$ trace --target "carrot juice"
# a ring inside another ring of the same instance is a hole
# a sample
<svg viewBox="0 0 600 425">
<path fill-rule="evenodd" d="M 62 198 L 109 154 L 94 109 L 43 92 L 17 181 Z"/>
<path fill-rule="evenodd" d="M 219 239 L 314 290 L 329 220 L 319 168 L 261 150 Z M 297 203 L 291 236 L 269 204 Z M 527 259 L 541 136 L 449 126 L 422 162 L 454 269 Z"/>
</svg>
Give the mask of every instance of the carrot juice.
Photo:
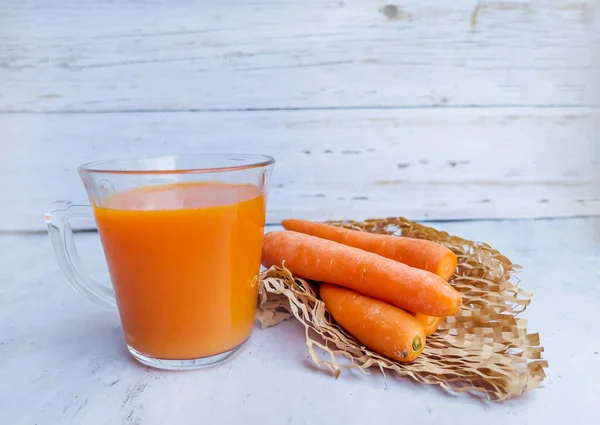
<svg viewBox="0 0 600 425">
<path fill-rule="evenodd" d="M 100 206 L 94 204 L 94 212 L 115 292 L 125 336 L 129 346 L 143 354 L 154 358 L 175 360 L 207 357 L 226 352 L 242 344 L 249 336 L 254 325 L 257 296 L 257 286 L 265 219 L 265 198 L 260 189 L 252 185 L 220 183 L 176 183 L 166 185 L 148 186 L 116 193 L 105 198 Z"/>
</svg>

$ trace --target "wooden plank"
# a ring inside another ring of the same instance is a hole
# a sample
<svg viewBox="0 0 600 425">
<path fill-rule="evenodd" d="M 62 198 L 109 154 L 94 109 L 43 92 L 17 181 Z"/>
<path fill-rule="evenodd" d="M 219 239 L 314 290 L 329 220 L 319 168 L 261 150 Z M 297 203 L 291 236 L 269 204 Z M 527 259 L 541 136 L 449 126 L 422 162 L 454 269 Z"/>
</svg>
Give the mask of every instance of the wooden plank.
<svg viewBox="0 0 600 425">
<path fill-rule="evenodd" d="M 367 1 L 313 0 L 245 0 L 188 2 L 176 1 L 119 1 L 115 2 L 67 0 L 51 4 L 42 0 L 0 3 L 0 82 L 0 111 L 82 111 L 301 108 L 397 107 L 495 105 L 589 105 L 597 101 L 593 94 L 596 46 L 600 40 L 597 29 L 598 5 L 596 1 L 555 0 L 551 2 L 448 0 L 408 0 L 399 5 Z"/>
<path fill-rule="evenodd" d="M 600 213 L 600 163 L 590 110 L 585 108 L 563 109 L 516 109 L 509 112 L 502 109 L 466 110 L 425 109 L 413 110 L 225 112 L 216 113 L 32 114 L 0 115 L 1 140 L 0 189 L 5 207 L 0 210 L 0 230 L 42 229 L 44 208 L 55 199 L 85 200 L 85 194 L 76 172 L 76 166 L 88 161 L 113 157 L 215 152 L 258 152 L 273 155 L 277 160 L 269 203 L 269 221 L 276 221 L 289 215 L 315 219 L 342 218 L 364 218 L 375 215 L 404 215 L 414 219 L 498 218 L 594 215 Z"/>
</svg>

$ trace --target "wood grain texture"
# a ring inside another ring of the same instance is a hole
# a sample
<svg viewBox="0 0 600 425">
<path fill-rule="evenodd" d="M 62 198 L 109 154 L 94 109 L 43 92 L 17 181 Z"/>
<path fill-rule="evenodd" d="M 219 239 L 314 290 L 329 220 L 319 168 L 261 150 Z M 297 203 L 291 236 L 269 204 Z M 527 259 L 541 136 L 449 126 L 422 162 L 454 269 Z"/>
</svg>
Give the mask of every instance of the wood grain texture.
<svg viewBox="0 0 600 425">
<path fill-rule="evenodd" d="M 117 313 L 91 306 L 70 288 L 55 263 L 47 235 L 0 236 L 0 410 L 3 424 L 18 425 L 85 425 L 244 424 L 249 425 L 391 423 L 398 422 L 398 400 L 402 400 L 402 416 L 419 418 L 421 424 L 455 424 L 457 418 L 469 417 L 473 422 L 492 425 L 517 424 L 558 424 L 597 425 L 597 400 L 596 383 L 600 378 L 598 334 L 600 330 L 597 314 L 600 304 L 600 288 L 597 284 L 600 219 L 571 219 L 503 222 L 444 223 L 440 228 L 464 237 L 487 242 L 524 267 L 520 286 L 534 294 L 532 304 L 523 315 L 531 332 L 539 332 L 550 365 L 544 387 L 507 403 L 489 404 L 467 396 L 449 396 L 438 389 L 383 375 L 375 370 L 368 375 L 349 372 L 336 379 L 325 371 L 313 368 L 306 349 L 303 330 L 295 321 L 262 331 L 257 328 L 246 349 L 231 362 L 208 370 L 178 373 L 157 371 L 139 366 L 127 353 Z M 98 237 L 89 233 L 76 236 L 80 252 L 92 272 L 105 276 L 105 266 Z"/>
<path fill-rule="evenodd" d="M 314 219 L 345 218 L 367 218 L 377 213 L 390 216 L 404 215 L 415 219 L 500 218 L 587 215 L 600 214 L 600 159 L 595 141 L 590 111 L 584 108 L 564 109 L 518 109 L 507 116 L 505 108 L 478 110 L 448 110 L 298 111 L 193 113 L 35 114 L 0 115 L 0 126 L 4 131 L 0 144 L 4 153 L 0 158 L 0 187 L 6 207 L 0 210 L 0 230 L 43 229 L 43 213 L 50 202 L 59 199 L 85 200 L 86 196 L 76 171 L 77 166 L 88 161 L 113 157 L 213 152 L 262 152 L 277 158 L 269 201 L 269 221 L 276 221 L 292 216 Z"/>
<path fill-rule="evenodd" d="M 598 155 L 593 140 L 592 113 L 598 94 L 598 4 L 594 1 L 554 0 L 550 2 L 449 0 L 406 1 L 401 4 L 369 1 L 309 0 L 144 1 L 120 0 L 114 2 L 66 0 L 54 5 L 41 0 L 0 2 L 0 192 L 9 207 L 0 210 L 0 230 L 42 230 L 42 214 L 48 203 L 58 198 L 85 198 L 74 168 L 83 162 L 101 158 L 186 152 L 259 151 L 274 155 L 279 160 L 274 177 L 269 220 L 276 221 L 291 215 L 314 219 L 371 217 L 373 211 L 416 218 L 537 217 L 599 214 Z"/>
<path fill-rule="evenodd" d="M 411 0 L 396 4 L 368 1 L 319 0 L 169 1 L 80 1 L 66 0 L 54 5 L 42 0 L 0 2 L 0 79 L 1 83 L 0 111 L 179 111 L 224 109 L 402 107 L 444 106 L 589 105 L 595 102 L 594 94 L 598 32 L 598 5 L 596 1 L 554 0 L 550 2 L 525 1 Z"/>
</svg>

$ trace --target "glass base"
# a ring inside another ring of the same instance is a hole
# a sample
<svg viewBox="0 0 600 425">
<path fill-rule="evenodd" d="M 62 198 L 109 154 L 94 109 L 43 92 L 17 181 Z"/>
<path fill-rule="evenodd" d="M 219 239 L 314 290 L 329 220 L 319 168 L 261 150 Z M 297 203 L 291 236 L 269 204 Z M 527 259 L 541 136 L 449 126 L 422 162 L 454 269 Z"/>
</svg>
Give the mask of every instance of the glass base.
<svg viewBox="0 0 600 425">
<path fill-rule="evenodd" d="M 218 365 L 227 362 L 236 356 L 243 348 L 246 344 L 248 339 L 241 344 L 231 350 L 212 356 L 194 359 L 186 359 L 178 360 L 153 358 L 141 353 L 128 345 L 127 346 L 130 353 L 135 359 L 144 365 L 159 369 L 168 370 L 192 370 L 206 368 Z"/>
</svg>

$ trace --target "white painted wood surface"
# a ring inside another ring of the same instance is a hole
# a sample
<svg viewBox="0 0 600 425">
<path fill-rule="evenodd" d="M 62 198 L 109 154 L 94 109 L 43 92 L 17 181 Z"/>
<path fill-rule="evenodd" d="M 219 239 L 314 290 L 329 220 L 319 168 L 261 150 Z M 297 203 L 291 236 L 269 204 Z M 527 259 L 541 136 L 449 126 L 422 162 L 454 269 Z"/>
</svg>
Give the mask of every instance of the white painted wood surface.
<svg viewBox="0 0 600 425">
<path fill-rule="evenodd" d="M 419 219 L 598 215 L 600 206 L 598 160 L 592 115 L 598 99 L 598 1 L 553 0 L 543 1 L 408 0 L 399 4 L 382 2 L 326 0 L 129 1 L 67 0 L 54 4 L 41 0 L 0 1 L 0 192 L 7 207 L 0 210 L 0 231 L 40 230 L 46 204 L 56 199 L 85 199 L 74 169 L 82 162 L 109 157 L 179 152 L 258 151 L 277 157 L 269 215 L 271 222 L 292 215 L 316 219 L 369 217 L 375 212 Z"/>
<path fill-rule="evenodd" d="M 319 219 L 338 218 L 367 218 L 377 212 L 384 215 L 403 215 L 417 219 L 432 218 L 523 217 L 589 215 L 600 213 L 600 161 L 588 109 L 519 109 L 506 116 L 506 111 L 500 108 L 482 111 L 462 110 L 442 110 L 310 111 L 124 114 L 0 115 L 0 126 L 6 129 L 2 138 L 4 156 L 0 158 L 0 168 L 5 177 L 0 183 L 5 202 L 15 208 L 0 208 L 0 230 L 43 229 L 43 211 L 55 199 L 87 200 L 76 170 L 79 164 L 99 158 L 164 154 L 179 152 L 259 151 L 277 157 L 269 203 L 269 221 L 274 222 L 290 216 Z"/>
<path fill-rule="evenodd" d="M 452 233 L 488 242 L 524 267 L 521 286 L 534 294 L 532 304 L 525 314 L 531 332 L 539 332 L 549 365 L 543 387 L 504 404 L 491 404 L 466 396 L 453 396 L 433 388 L 373 372 L 368 375 L 350 372 L 337 379 L 311 365 L 304 342 L 303 332 L 297 323 L 289 322 L 267 330 L 256 329 L 247 349 L 230 363 L 208 370 L 179 373 L 157 371 L 139 366 L 127 353 L 116 312 L 92 307 L 69 287 L 55 263 L 48 238 L 44 235 L 0 236 L 0 423 L 14 425 L 43 425 L 166 424 L 194 425 L 203 423 L 264 425 L 295 424 L 325 424 L 414 422 L 441 425 L 468 421 L 490 424 L 561 424 L 594 425 L 598 424 L 597 403 L 597 383 L 600 379 L 600 325 L 596 317 L 600 302 L 597 266 L 600 255 L 600 219 L 569 219 L 562 220 L 502 221 L 436 224 Z M 105 267 L 97 234 L 86 233 L 77 235 L 81 253 L 92 272 L 104 276 Z"/>
<path fill-rule="evenodd" d="M 0 111 L 53 111 L 176 110 L 232 108 L 394 107 L 444 105 L 588 105 L 593 102 L 594 64 L 598 4 L 595 0 L 505 1 L 449 0 L 409 0 L 396 4 L 382 1 L 300 0 L 153 1 L 88 1 L 64 0 L 55 5 L 43 0 L 1 2 L 0 79 L 3 83 Z"/>
</svg>

